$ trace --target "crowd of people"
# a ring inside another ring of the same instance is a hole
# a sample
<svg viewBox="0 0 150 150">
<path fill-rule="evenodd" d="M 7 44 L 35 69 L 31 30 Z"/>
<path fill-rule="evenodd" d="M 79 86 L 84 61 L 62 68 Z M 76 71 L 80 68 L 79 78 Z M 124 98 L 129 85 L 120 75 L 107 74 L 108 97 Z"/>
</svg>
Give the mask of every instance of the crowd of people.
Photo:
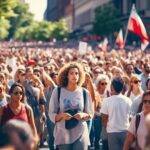
<svg viewBox="0 0 150 150">
<path fill-rule="evenodd" d="M 89 50 L 84 54 L 74 48 L 48 48 L 44 49 L 40 48 L 1 48 L 0 53 L 0 149 L 33 150 L 43 146 L 46 139 L 50 150 L 58 149 L 59 150 L 85 150 L 90 149 L 101 150 L 150 150 L 150 55 L 149 51 L 145 52 L 138 50 L 133 51 L 117 50 L 105 51 L 95 50 Z"/>
</svg>

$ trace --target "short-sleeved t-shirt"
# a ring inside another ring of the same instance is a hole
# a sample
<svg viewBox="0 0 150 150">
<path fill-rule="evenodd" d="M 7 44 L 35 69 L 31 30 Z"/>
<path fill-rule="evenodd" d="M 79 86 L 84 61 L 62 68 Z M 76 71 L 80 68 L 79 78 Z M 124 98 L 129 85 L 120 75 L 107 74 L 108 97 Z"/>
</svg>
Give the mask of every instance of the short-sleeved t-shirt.
<svg viewBox="0 0 150 150">
<path fill-rule="evenodd" d="M 85 112 L 93 115 L 93 107 L 91 98 L 89 93 L 86 89 L 86 94 L 87 98 L 86 99 L 85 105 L 84 107 L 83 88 L 79 87 L 74 91 L 72 91 L 72 92 L 63 87 L 61 87 L 60 98 L 58 103 L 58 88 L 56 87 L 53 91 L 51 97 L 49 107 L 49 114 L 51 121 L 55 123 L 54 135 L 55 139 L 55 144 L 57 145 L 66 144 L 70 144 L 74 142 L 81 137 L 81 136 L 85 138 L 87 143 L 89 144 L 90 143 L 89 138 L 87 124 L 85 121 L 79 121 L 78 125 L 74 128 L 70 130 L 66 129 L 65 126 L 65 121 L 63 121 L 55 122 L 55 117 L 59 109 L 59 112 L 64 112 L 70 109 L 77 109 L 81 111 L 81 112 Z"/>
<path fill-rule="evenodd" d="M 141 113 L 140 114 L 140 120 L 139 125 L 137 130 L 137 134 L 136 135 L 136 130 L 135 123 L 136 117 L 134 116 L 131 121 L 130 126 L 128 130 L 129 132 L 133 134 L 133 135 L 137 137 L 138 144 L 141 149 L 143 149 L 145 144 L 145 140 L 147 132 L 146 126 L 145 123 L 145 117 L 143 112 Z"/>
<path fill-rule="evenodd" d="M 132 103 L 130 99 L 125 96 L 121 94 L 117 95 L 114 95 L 103 100 L 102 107 L 100 111 L 103 115 L 104 114 L 108 115 L 107 132 L 109 133 L 116 132 L 121 132 L 128 129 L 129 125 L 129 118 L 130 114 L 131 106 Z"/>
</svg>

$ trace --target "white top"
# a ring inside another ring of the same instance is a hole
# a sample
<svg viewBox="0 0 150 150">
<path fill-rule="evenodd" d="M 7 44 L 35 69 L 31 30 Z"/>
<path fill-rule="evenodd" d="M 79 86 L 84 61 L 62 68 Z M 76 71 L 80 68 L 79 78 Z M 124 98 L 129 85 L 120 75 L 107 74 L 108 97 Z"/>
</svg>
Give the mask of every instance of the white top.
<svg viewBox="0 0 150 150">
<path fill-rule="evenodd" d="M 133 116 L 137 114 L 139 106 L 142 101 L 142 95 L 138 96 L 133 102 L 131 108 L 131 115 Z"/>
<path fill-rule="evenodd" d="M 88 91 L 86 90 L 87 99 L 86 100 L 85 105 L 84 107 L 83 89 L 84 88 L 79 87 L 74 91 L 72 92 L 63 87 L 61 88 L 60 99 L 58 103 L 58 89 L 56 88 L 53 90 L 50 101 L 49 108 L 49 114 L 51 121 L 55 123 L 54 135 L 55 139 L 55 144 L 58 145 L 65 144 L 69 144 L 73 143 L 82 136 L 83 137 L 84 137 L 86 141 L 90 146 L 89 135 L 87 125 L 88 124 L 84 121 L 79 121 L 79 124 L 74 128 L 70 130 L 67 130 L 65 127 L 65 121 L 55 122 L 55 117 L 58 112 L 59 107 L 60 108 L 60 112 L 64 112 L 69 109 L 78 109 L 85 112 L 93 115 L 94 114 L 93 110 L 92 101 Z"/>
<path fill-rule="evenodd" d="M 129 97 L 132 101 L 133 102 L 136 98 L 140 96 L 142 94 L 136 95 L 135 95 L 132 91 Z M 128 93 L 128 90 L 125 94 L 126 97 Z M 143 93 L 143 92 L 142 91 L 142 93 Z"/>
<path fill-rule="evenodd" d="M 143 113 L 144 112 L 140 113 L 140 121 L 137 131 L 137 136 L 136 136 L 136 132 L 135 123 L 136 117 L 134 116 L 131 121 L 130 127 L 129 127 L 128 131 L 134 135 L 135 136 L 137 137 L 137 141 L 139 146 L 142 150 L 144 149 L 145 143 L 146 133 L 148 133 L 147 130 L 145 123 L 145 117 Z"/>
<path fill-rule="evenodd" d="M 107 131 L 108 133 L 117 132 L 121 132 L 127 130 L 129 126 L 129 120 L 131 105 L 132 104 L 131 100 L 127 97 L 121 94 L 117 95 L 114 95 L 103 100 L 102 107 L 100 112 L 103 114 L 109 115 L 108 116 Z"/>
</svg>

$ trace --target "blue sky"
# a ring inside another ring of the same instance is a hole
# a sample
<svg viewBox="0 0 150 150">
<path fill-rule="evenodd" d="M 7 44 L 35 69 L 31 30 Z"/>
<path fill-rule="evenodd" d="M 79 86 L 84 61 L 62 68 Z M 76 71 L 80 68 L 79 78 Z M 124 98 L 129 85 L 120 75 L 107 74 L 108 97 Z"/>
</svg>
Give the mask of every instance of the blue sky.
<svg viewBox="0 0 150 150">
<path fill-rule="evenodd" d="M 47 0 L 25 0 L 28 4 L 29 2 L 30 12 L 31 12 L 35 15 L 34 19 L 38 21 L 39 21 L 43 19 L 43 15 L 45 11 L 47 4 Z"/>
</svg>

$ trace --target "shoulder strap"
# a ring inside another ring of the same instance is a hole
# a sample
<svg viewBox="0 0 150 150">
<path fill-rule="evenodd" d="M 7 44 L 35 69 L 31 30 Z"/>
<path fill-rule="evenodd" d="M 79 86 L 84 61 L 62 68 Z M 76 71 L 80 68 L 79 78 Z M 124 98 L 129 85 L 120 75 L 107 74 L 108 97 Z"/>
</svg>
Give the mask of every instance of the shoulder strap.
<svg viewBox="0 0 150 150">
<path fill-rule="evenodd" d="M 58 95 L 58 109 L 57 113 L 59 113 L 60 109 L 60 104 L 59 106 L 60 100 L 61 88 L 62 87 L 58 87 L 57 89 Z"/>
<path fill-rule="evenodd" d="M 140 113 L 136 114 L 135 127 L 136 131 L 135 129 L 136 132 L 136 134 L 139 126 L 140 120 L 140 114 L 138 114 Z"/>
<path fill-rule="evenodd" d="M 58 92 L 58 102 L 60 102 L 60 99 L 61 87 L 59 87 L 57 88 Z"/>
<path fill-rule="evenodd" d="M 107 92 L 107 97 L 111 96 L 110 95 L 108 89 Z"/>
<path fill-rule="evenodd" d="M 1 111 L 0 109 L 1 113 L 0 118 L 0 125 L 1 127 L 1 122 L 4 112 L 4 107 L 1 107 Z"/>
<path fill-rule="evenodd" d="M 30 121 L 31 115 L 30 109 L 28 105 L 26 104 L 25 103 L 25 108 L 27 113 L 28 121 Z"/>
<path fill-rule="evenodd" d="M 85 109 L 85 108 L 87 97 L 86 91 L 83 87 L 83 93 L 84 105 L 84 111 Z"/>
</svg>

